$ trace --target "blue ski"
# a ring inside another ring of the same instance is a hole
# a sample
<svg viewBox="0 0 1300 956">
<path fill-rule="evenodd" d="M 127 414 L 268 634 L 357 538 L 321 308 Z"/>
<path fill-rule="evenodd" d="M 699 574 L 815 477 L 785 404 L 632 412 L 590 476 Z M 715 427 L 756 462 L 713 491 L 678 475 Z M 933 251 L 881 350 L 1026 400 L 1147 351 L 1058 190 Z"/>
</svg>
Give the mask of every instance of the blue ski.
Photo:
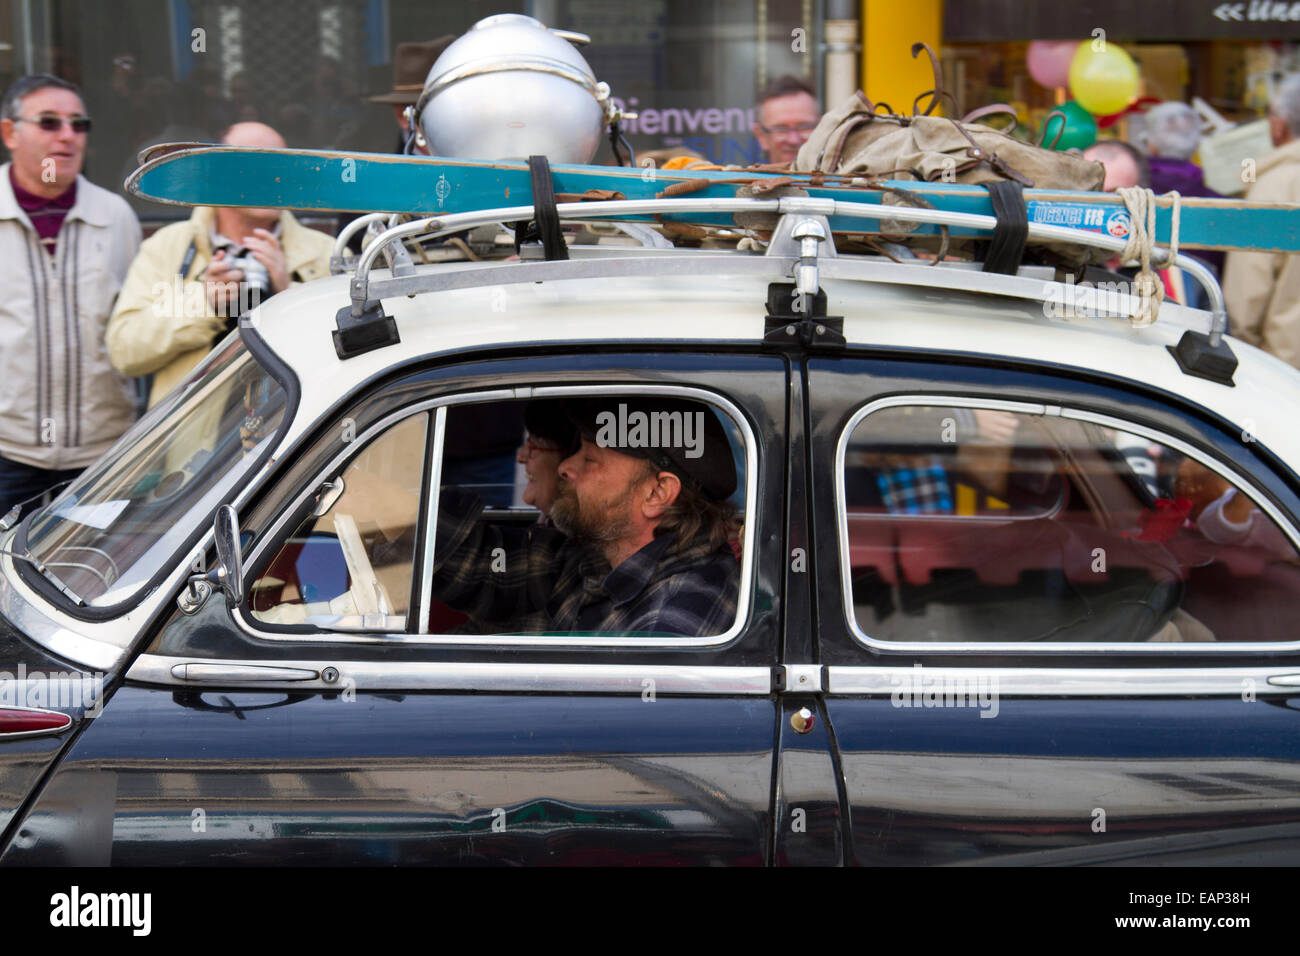
<svg viewBox="0 0 1300 956">
<path fill-rule="evenodd" d="M 309 211 L 414 213 L 432 215 L 532 204 L 528 164 L 380 154 L 305 150 L 276 150 L 196 144 L 166 144 L 143 151 L 141 167 L 126 180 L 130 193 L 160 202 L 184 205 L 275 207 Z M 552 167 L 554 187 L 561 201 L 596 190 L 634 200 L 676 195 L 693 198 L 734 198 L 742 183 L 794 184 L 815 197 L 880 206 L 886 191 L 848 184 L 814 184 L 810 175 L 728 171 L 670 171 L 622 167 L 564 165 Z M 1279 252 L 1300 252 L 1300 205 L 1188 198 L 1181 203 L 1179 242 L 1185 248 L 1246 249 Z M 1028 189 L 1025 194 L 1030 222 L 1063 226 L 1122 238 L 1128 233 L 1128 213 L 1114 194 Z M 921 197 L 941 210 L 994 216 L 987 191 L 978 186 L 906 181 L 885 184 Z M 838 233 L 889 234 L 880 224 L 890 216 L 884 209 L 880 218 L 830 217 L 831 228 Z M 734 226 L 731 213 L 667 213 L 622 218 Z M 1156 241 L 1168 243 L 1172 203 L 1158 201 Z M 953 236 L 981 235 L 977 231 L 952 227 Z M 938 226 L 921 225 L 916 233 L 938 233 Z"/>
</svg>

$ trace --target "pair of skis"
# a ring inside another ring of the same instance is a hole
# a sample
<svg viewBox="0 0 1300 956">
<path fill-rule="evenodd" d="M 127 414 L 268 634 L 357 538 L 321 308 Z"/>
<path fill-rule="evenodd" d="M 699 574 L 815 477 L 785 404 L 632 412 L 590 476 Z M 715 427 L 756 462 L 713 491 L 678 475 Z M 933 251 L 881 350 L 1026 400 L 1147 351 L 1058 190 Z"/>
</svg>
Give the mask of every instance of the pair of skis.
<svg viewBox="0 0 1300 956">
<path fill-rule="evenodd" d="M 264 207 L 317 212 L 383 212 L 437 215 L 533 204 L 530 173 L 526 162 L 494 162 L 354 152 L 252 148 L 195 144 L 169 144 L 148 149 L 140 155 L 141 165 L 125 184 L 132 194 L 164 203 L 187 205 Z M 889 190 L 844 184 L 815 184 L 809 175 L 733 171 L 679 171 L 582 165 L 551 166 L 554 189 L 563 202 L 565 194 L 614 193 L 630 200 L 679 196 L 698 199 L 735 198 L 741 185 L 775 186 L 788 183 L 801 187 L 812 197 L 884 206 Z M 1300 252 L 1300 205 L 1188 198 L 1181 201 L 1179 244 L 1184 248 Z M 1129 230 L 1129 216 L 1122 202 L 1113 194 L 1029 189 L 1024 192 L 1029 221 L 1124 238 Z M 923 198 L 941 211 L 994 216 L 993 207 L 985 188 L 947 183 L 897 182 L 882 184 Z M 833 232 L 859 234 L 898 233 L 885 206 L 879 218 L 829 217 Z M 621 218 L 672 221 L 708 226 L 736 226 L 731 213 L 668 213 Z M 1172 201 L 1158 201 L 1155 241 L 1169 243 Z M 982 235 L 975 230 L 951 227 L 953 236 Z M 921 225 L 917 234 L 938 233 L 938 226 Z"/>
</svg>

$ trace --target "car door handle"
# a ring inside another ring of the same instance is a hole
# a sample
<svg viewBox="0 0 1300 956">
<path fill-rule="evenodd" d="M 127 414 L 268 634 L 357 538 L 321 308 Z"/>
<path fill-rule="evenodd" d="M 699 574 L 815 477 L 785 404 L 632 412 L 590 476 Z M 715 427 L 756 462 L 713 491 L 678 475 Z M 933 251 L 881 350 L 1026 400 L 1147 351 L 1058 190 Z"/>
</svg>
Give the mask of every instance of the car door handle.
<svg viewBox="0 0 1300 956">
<path fill-rule="evenodd" d="M 1300 687 L 1300 674 L 1286 674 L 1282 675 L 1271 675 L 1268 679 L 1268 683 L 1275 686 L 1296 687 Z"/>
<path fill-rule="evenodd" d="M 252 665 L 186 662 L 174 665 L 171 670 L 172 675 L 181 680 L 201 682 L 272 682 L 317 680 L 320 676 L 318 671 L 301 668 Z"/>
</svg>

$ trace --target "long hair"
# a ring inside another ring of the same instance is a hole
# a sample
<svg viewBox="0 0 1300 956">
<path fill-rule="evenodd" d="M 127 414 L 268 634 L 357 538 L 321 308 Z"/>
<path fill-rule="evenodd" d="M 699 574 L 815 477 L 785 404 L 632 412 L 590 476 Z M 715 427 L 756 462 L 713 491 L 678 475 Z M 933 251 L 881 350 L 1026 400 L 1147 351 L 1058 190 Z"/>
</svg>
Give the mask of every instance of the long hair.
<svg viewBox="0 0 1300 956">
<path fill-rule="evenodd" d="M 675 538 L 672 550 L 677 553 L 683 550 L 701 534 L 707 534 L 711 550 L 716 550 L 726 544 L 735 524 L 735 508 L 729 500 L 717 501 L 707 498 L 686 481 L 682 480 L 678 496 L 666 511 L 655 529 L 655 535 L 673 534 Z M 647 460 L 647 476 L 653 476 L 660 470 Z"/>
</svg>

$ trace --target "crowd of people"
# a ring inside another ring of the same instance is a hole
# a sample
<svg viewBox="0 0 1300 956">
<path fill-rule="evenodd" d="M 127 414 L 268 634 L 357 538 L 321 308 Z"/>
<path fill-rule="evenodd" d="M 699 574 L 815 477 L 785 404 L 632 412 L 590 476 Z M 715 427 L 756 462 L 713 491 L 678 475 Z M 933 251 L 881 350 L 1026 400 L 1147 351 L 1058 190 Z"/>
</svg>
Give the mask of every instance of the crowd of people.
<svg viewBox="0 0 1300 956">
<path fill-rule="evenodd" d="M 188 220 L 164 227 L 146 240 L 128 202 L 80 176 L 92 123 L 76 85 L 43 73 L 15 81 L 0 106 L 0 132 L 12 158 L 0 174 L 0 267 L 7 271 L 7 295 L 0 307 L 0 513 L 40 496 L 96 460 L 130 426 L 137 412 L 129 377 L 152 376 L 151 406 L 174 388 L 253 303 L 328 273 L 332 240 L 283 210 L 197 207 Z M 720 476 L 722 461 L 650 461 L 625 449 L 597 447 L 579 418 L 559 427 L 511 420 L 463 421 L 463 446 L 473 449 L 456 479 L 469 483 L 512 480 L 516 459 L 529 476 L 523 497 L 542 510 L 543 522 L 528 533 L 530 553 L 544 555 L 548 582 L 560 572 L 571 594 L 587 560 L 567 550 L 566 540 L 596 541 L 610 569 L 643 589 L 688 550 L 690 573 L 716 592 L 700 606 L 700 620 L 677 621 L 676 628 L 712 627 L 715 594 L 735 588 L 734 562 L 724 567 L 716 531 L 699 540 L 699 527 L 667 557 L 663 524 L 685 501 L 702 514 L 732 493 L 736 475 Z M 1257 252 L 1195 253 L 1223 276 L 1234 334 L 1300 366 L 1300 267 L 1295 256 Z M 1105 165 L 1107 191 L 1131 185 L 1213 198 L 1195 161 L 1201 122 L 1190 106 L 1167 102 L 1147 112 L 1145 149 L 1115 139 L 1098 143 L 1084 155 Z M 787 168 L 817 126 L 822 113 L 814 91 L 799 79 L 783 76 L 760 94 L 753 133 L 769 164 Z M 1276 152 L 1261 159 L 1249 200 L 1300 201 L 1300 79 L 1299 75 L 1279 86 L 1269 117 Z M 393 89 L 370 99 L 392 107 L 400 149 L 413 137 L 403 109 L 416 102 L 433 61 L 454 37 L 397 47 Z M 224 144 L 283 149 L 282 133 L 235 110 L 222 118 Z M 574 626 L 625 619 L 606 607 L 560 601 L 553 613 Z M 465 577 L 473 562 L 448 564 L 447 594 L 480 594 L 499 578 Z M 483 528 L 447 507 L 447 537 L 469 547 Z M 690 600 L 679 600 L 671 614 L 689 616 Z M 1170 287 L 1170 294 L 1186 301 L 1187 289 Z M 180 290 L 160 303 L 159 288 Z M 670 612 L 660 607 L 652 624 Z"/>
</svg>

